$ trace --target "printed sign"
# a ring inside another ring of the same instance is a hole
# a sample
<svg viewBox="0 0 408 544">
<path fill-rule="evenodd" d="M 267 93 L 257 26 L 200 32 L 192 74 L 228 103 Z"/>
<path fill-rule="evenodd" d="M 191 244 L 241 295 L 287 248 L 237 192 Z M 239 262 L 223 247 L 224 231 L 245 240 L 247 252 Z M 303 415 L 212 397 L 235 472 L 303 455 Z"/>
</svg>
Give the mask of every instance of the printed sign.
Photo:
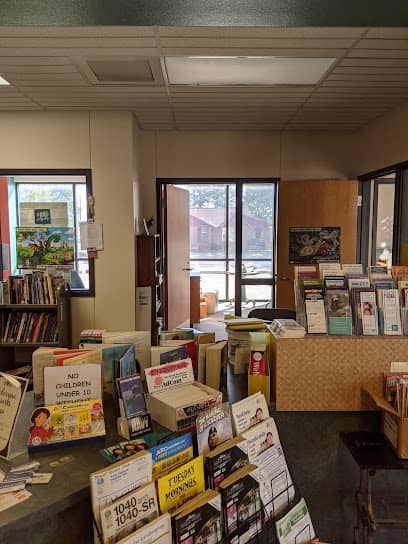
<svg viewBox="0 0 408 544">
<path fill-rule="evenodd" d="M 180 361 L 149 368 L 145 370 L 146 381 L 149 394 L 159 391 L 172 387 L 192 383 L 194 382 L 194 376 L 191 359 L 187 357 L 187 359 Z"/>
<path fill-rule="evenodd" d="M 51 367 L 44 368 L 44 393 L 46 405 L 53 405 L 92 400 L 101 398 L 102 393 L 101 374 L 101 364 L 86 364 L 82 365 L 75 365 Z"/>
</svg>

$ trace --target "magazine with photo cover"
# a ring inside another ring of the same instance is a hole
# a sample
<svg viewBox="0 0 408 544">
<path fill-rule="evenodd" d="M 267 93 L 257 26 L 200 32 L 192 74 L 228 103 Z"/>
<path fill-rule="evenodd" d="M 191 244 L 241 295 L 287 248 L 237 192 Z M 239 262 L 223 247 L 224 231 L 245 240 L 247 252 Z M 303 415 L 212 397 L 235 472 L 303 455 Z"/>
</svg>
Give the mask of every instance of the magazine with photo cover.
<svg viewBox="0 0 408 544">
<path fill-rule="evenodd" d="M 156 433 L 145 433 L 142 437 L 129 441 L 128 440 L 119 442 L 98 451 L 100 454 L 111 463 L 115 462 L 131 455 L 133 455 L 139 451 L 143 451 L 173 438 L 173 434 L 169 430 Z"/>
<path fill-rule="evenodd" d="M 103 544 L 113 544 L 124 537 L 156 518 L 159 514 L 155 485 L 151 482 L 124 495 L 114 501 L 100 510 L 103 540 Z"/>
<path fill-rule="evenodd" d="M 334 335 L 352 335 L 352 323 L 350 302 L 348 289 L 328 289 L 326 292 L 326 300 L 328 324 L 328 333 Z"/>
<path fill-rule="evenodd" d="M 174 523 L 176 542 L 180 544 L 219 544 L 223 541 L 222 526 L 221 494 L 213 490 L 208 490 L 201 493 L 194 499 L 185 504 L 180 514 L 176 515 Z"/>
<path fill-rule="evenodd" d="M 116 380 L 119 396 L 119 403 L 121 415 L 122 417 L 131 418 L 141 413 L 146 412 L 146 405 L 143 387 L 143 385 L 140 374 L 135 374 L 130 376 L 119 378 Z"/>
<path fill-rule="evenodd" d="M 216 405 L 198 414 L 196 420 L 197 441 L 198 447 L 198 454 L 204 456 L 222 443 L 232 438 L 233 434 L 230 403 L 225 403 Z"/>
<path fill-rule="evenodd" d="M 205 459 L 205 473 L 207 486 L 212 489 L 217 489 L 220 484 L 223 480 L 234 472 L 248 463 L 247 444 L 246 440 L 240 435 L 225 442 L 209 453 Z"/>
<path fill-rule="evenodd" d="M 255 460 L 262 452 L 276 444 L 280 443 L 278 431 L 274 419 L 270 417 L 262 422 L 242 433 L 242 437 L 247 441 L 248 458 L 250 463 L 255 463 Z"/>
<path fill-rule="evenodd" d="M 262 530 L 263 522 L 263 512 L 260 494 L 259 483 L 256 476 L 257 467 L 252 464 L 248 464 L 237 471 L 223 481 L 220 486 L 224 519 L 224 527 L 227 539 L 231 541 L 236 540 L 243 544 L 249 541 L 254 537 Z"/>
<path fill-rule="evenodd" d="M 234 426 L 236 434 L 240 434 L 251 427 L 269 417 L 269 412 L 265 397 L 262 393 L 257 392 L 252 395 L 232 404 L 231 409 Z"/>
</svg>

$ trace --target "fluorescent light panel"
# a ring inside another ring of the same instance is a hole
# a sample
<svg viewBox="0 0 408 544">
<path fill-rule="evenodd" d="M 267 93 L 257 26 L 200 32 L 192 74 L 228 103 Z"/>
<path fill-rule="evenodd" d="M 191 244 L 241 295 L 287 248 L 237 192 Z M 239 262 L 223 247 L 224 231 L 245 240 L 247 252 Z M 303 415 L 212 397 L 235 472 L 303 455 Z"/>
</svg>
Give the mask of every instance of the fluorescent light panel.
<svg viewBox="0 0 408 544">
<path fill-rule="evenodd" d="M 206 57 L 198 56 L 196 57 L 166 57 L 165 61 L 170 84 L 179 85 L 213 85 L 217 86 L 228 85 L 310 85 L 318 82 L 336 60 L 335 58 L 303 58 L 281 57 Z"/>
<path fill-rule="evenodd" d="M 5 79 L 1 76 L 0 77 L 0 85 L 10 85 L 10 83 Z"/>
</svg>

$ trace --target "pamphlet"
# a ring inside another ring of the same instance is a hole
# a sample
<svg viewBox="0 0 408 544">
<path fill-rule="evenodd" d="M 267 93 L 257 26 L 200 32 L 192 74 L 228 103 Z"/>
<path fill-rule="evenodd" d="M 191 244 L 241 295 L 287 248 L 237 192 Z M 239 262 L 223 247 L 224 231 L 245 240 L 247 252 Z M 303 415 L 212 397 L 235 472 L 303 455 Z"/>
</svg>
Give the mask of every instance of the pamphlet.
<svg viewBox="0 0 408 544">
<path fill-rule="evenodd" d="M 220 444 L 233 437 L 231 414 L 231 411 L 229 403 L 222 403 L 224 404 L 216 405 L 198 414 L 196 419 L 196 423 L 198 450 L 199 455 L 205 455 L 216 448 Z"/>
<path fill-rule="evenodd" d="M 280 544 L 309 544 L 315 536 L 315 532 L 312 523 L 304 498 L 302 498 L 286 515 L 276 522 L 276 528 L 278 539 Z"/>
<path fill-rule="evenodd" d="M 236 434 L 239 434 L 260 422 L 269 417 L 269 412 L 265 397 L 264 395 L 258 392 L 231 405 L 232 415 Z"/>
</svg>

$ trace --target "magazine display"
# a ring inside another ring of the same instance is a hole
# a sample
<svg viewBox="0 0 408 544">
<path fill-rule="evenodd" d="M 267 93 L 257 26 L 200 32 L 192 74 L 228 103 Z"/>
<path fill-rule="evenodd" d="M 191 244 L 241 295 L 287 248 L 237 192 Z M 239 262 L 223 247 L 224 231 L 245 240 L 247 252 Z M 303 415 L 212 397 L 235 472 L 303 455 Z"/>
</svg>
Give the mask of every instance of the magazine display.
<svg viewBox="0 0 408 544">
<path fill-rule="evenodd" d="M 151 482 L 152 478 L 152 457 L 149 451 L 142 451 L 130 457 L 104 468 L 90 474 L 90 484 L 92 508 L 94 518 L 98 532 L 101 534 L 102 530 L 101 523 L 101 509 L 106 505 L 111 503 L 116 499 L 145 484 Z"/>
<path fill-rule="evenodd" d="M 212 407 L 198 414 L 196 420 L 197 441 L 198 447 L 198 454 L 204 456 L 215 449 L 219 445 L 233 437 L 231 410 L 229 403 L 224 403 Z"/>
</svg>

